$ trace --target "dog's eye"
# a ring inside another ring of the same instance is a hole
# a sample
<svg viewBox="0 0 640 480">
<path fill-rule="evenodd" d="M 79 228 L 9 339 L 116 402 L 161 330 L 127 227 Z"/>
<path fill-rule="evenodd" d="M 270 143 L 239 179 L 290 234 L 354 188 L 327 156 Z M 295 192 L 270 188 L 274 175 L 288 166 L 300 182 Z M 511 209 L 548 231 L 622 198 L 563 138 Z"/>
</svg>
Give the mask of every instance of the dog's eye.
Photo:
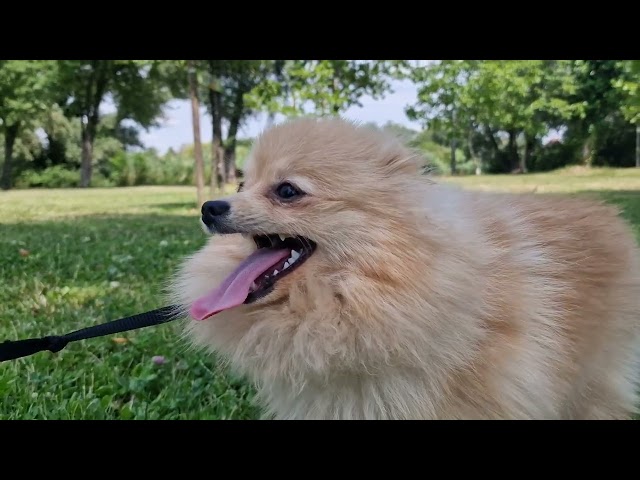
<svg viewBox="0 0 640 480">
<path fill-rule="evenodd" d="M 282 199 L 286 200 L 290 200 L 303 194 L 302 192 L 295 187 L 289 183 L 281 183 L 276 189 L 276 194 Z"/>
</svg>

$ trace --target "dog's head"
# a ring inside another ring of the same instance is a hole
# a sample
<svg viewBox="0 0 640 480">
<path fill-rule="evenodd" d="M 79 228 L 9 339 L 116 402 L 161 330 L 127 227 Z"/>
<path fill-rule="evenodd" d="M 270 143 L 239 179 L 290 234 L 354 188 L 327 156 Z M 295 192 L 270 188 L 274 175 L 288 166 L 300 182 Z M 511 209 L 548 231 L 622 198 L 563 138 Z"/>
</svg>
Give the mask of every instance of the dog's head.
<svg viewBox="0 0 640 480">
<path fill-rule="evenodd" d="M 344 265 L 357 265 L 377 269 L 375 252 L 387 248 L 402 248 L 401 230 L 406 228 L 411 208 L 409 190 L 420 175 L 417 158 L 394 139 L 384 137 L 377 132 L 337 119 L 301 119 L 270 129 L 258 139 L 247 162 L 243 184 L 237 193 L 226 198 L 206 202 L 202 207 L 202 222 L 206 229 L 216 235 L 239 235 L 255 249 L 216 289 L 195 302 L 191 310 L 193 318 L 203 319 L 224 310 L 243 304 L 264 304 L 282 299 L 305 271 L 313 270 L 315 275 L 334 273 Z"/>
</svg>

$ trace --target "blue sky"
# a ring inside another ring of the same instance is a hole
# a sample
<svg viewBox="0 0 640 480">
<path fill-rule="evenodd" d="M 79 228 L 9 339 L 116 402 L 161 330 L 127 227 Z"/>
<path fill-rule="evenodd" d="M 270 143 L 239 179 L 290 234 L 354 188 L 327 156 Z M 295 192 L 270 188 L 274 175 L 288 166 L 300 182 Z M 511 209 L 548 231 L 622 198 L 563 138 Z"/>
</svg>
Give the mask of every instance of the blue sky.
<svg viewBox="0 0 640 480">
<path fill-rule="evenodd" d="M 405 107 L 414 103 L 417 95 L 415 86 L 410 81 L 392 81 L 393 93 L 387 94 L 385 98 L 377 101 L 367 96 L 361 99 L 362 107 L 353 107 L 344 113 L 344 117 L 362 122 L 373 122 L 382 125 L 388 121 L 399 123 L 415 129 L 420 129 L 420 125 L 408 119 L 404 111 Z M 140 137 L 146 147 L 154 147 L 162 154 L 170 148 L 177 150 L 183 145 L 193 143 L 190 101 L 172 101 L 165 109 L 165 118 L 161 123 L 160 127 L 151 129 L 147 132 L 142 131 Z M 241 137 L 255 137 L 266 125 L 266 116 L 262 115 L 254 119 L 250 119 L 240 132 Z M 210 119 L 203 107 L 201 115 L 201 138 L 203 142 L 210 142 L 212 136 Z"/>
</svg>

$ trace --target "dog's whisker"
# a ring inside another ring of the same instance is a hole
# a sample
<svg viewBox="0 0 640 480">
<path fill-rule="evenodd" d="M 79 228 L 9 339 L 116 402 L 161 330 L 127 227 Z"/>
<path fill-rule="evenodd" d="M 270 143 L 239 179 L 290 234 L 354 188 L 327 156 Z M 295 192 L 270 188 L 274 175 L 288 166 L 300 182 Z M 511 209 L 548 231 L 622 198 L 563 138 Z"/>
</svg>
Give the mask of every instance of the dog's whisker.
<svg viewBox="0 0 640 480">
<path fill-rule="evenodd" d="M 307 238 L 298 236 L 298 238 L 302 240 L 306 247 L 306 249 L 311 250 L 312 247 L 309 240 Z"/>
</svg>

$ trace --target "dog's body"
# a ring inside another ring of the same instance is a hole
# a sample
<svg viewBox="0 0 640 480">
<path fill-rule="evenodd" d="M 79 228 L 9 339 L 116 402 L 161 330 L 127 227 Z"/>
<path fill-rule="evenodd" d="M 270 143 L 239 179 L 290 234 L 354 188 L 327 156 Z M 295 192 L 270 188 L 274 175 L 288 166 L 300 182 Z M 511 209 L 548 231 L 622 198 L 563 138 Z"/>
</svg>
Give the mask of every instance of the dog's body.
<svg viewBox="0 0 640 480">
<path fill-rule="evenodd" d="M 640 309 L 640 264 L 634 236 L 613 208 L 587 199 L 479 193 L 438 185 L 420 173 L 416 159 L 399 144 L 342 121 L 302 119 L 270 129 L 258 140 L 245 169 L 245 187 L 228 201 L 230 209 L 212 220 L 213 229 L 227 234 L 213 235 L 208 245 L 185 263 L 173 286 L 174 298 L 185 310 L 228 276 L 256 247 L 251 234 L 301 235 L 317 243 L 317 249 L 300 267 L 277 282 L 270 293 L 256 301 L 220 311 L 202 321 L 189 320 L 187 329 L 194 342 L 220 354 L 238 371 L 254 380 L 267 413 L 282 419 L 630 419 L 638 402 L 635 383 Z M 285 201 L 272 192 L 288 181 L 303 193 Z"/>
</svg>

